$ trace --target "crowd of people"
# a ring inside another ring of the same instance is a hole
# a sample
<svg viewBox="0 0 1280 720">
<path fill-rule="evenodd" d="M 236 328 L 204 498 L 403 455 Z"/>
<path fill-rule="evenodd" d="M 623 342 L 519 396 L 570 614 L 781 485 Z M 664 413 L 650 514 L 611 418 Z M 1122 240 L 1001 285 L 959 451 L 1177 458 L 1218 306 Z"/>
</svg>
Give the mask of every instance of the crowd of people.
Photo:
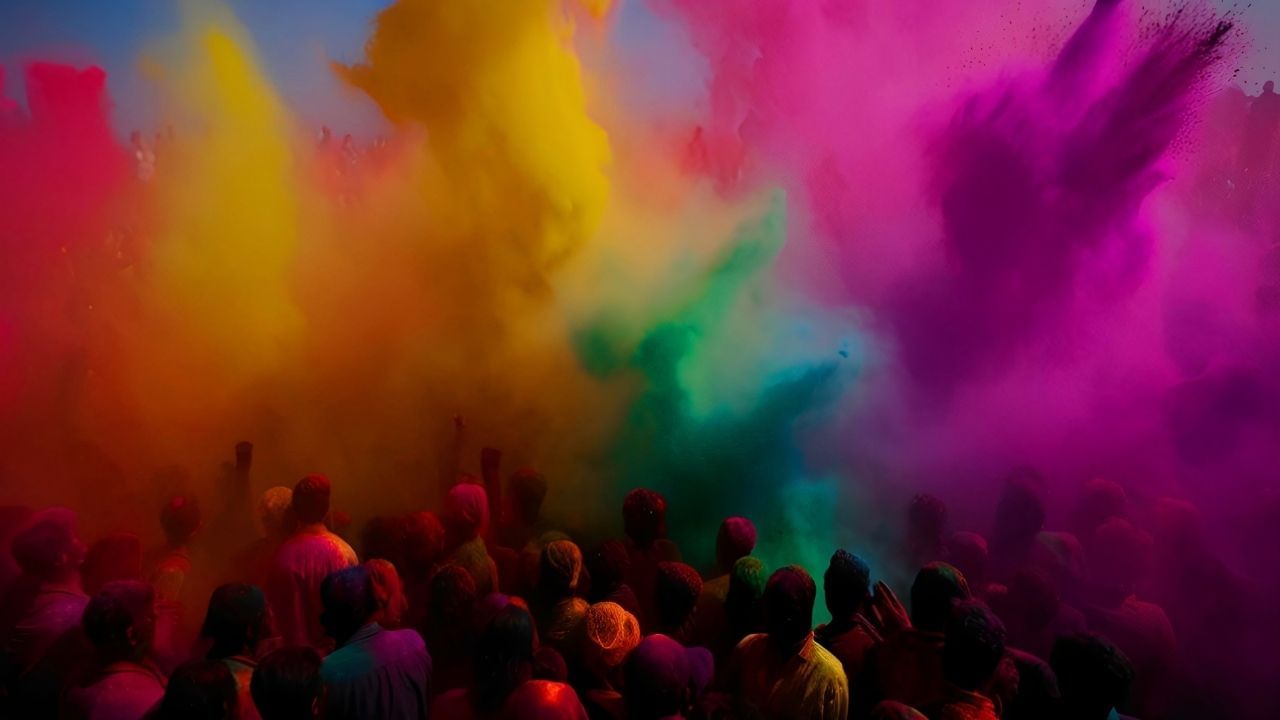
<svg viewBox="0 0 1280 720">
<path fill-rule="evenodd" d="M 1042 479 L 1023 470 L 1005 480 L 990 533 L 949 532 L 946 504 L 934 495 L 915 495 L 906 511 L 899 557 L 884 562 L 914 569 L 906 603 L 851 549 L 835 549 L 818 579 L 798 565 L 769 568 L 756 554 L 757 528 L 749 517 L 727 517 L 719 524 L 712 567 L 692 568 L 667 533 L 665 497 L 651 489 L 632 489 L 621 506 L 619 538 L 571 538 L 547 520 L 541 508 L 552 487 L 540 473 L 525 468 L 504 479 L 488 461 L 482 478 L 462 475 L 435 510 L 370 518 L 352 545 L 333 529 L 350 529 L 330 507 L 331 482 L 318 474 L 266 490 L 257 502 L 258 533 L 244 532 L 248 518 L 205 518 L 198 497 L 172 496 L 159 512 L 164 544 L 145 552 L 138 534 L 114 533 L 84 546 L 74 513 L 64 508 L 0 510 L 0 538 L 11 560 L 0 579 L 0 715 L 7 717 L 133 718 L 628 718 L 925 718 L 951 720 L 1159 718 L 1189 716 L 1173 707 L 1199 676 L 1183 660 L 1207 624 L 1217 642 L 1230 635 L 1229 600 L 1207 596 L 1199 586 L 1222 567 L 1204 556 L 1196 510 L 1186 502 L 1164 499 L 1153 508 L 1150 532 L 1138 527 L 1122 486 L 1099 479 L 1084 486 L 1068 532 L 1046 532 Z M 252 448 L 243 443 L 237 451 L 236 487 L 247 492 Z M 830 621 L 814 625 L 824 605 Z"/>
</svg>

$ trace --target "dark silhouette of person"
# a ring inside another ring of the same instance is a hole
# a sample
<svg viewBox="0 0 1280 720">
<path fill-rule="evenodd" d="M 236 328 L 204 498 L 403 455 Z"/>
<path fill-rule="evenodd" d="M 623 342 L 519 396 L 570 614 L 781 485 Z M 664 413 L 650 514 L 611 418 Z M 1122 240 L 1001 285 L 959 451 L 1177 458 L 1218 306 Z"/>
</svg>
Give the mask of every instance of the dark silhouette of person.
<svg viewBox="0 0 1280 720">
<path fill-rule="evenodd" d="M 239 583 L 221 585 L 213 592 L 201 630 L 201 636 L 212 644 L 205 658 L 222 662 L 231 673 L 238 695 L 238 717 L 244 720 L 252 720 L 258 716 L 254 710 L 251 695 L 251 679 L 257 665 L 255 660 L 259 646 L 272 632 L 272 624 L 264 593 L 255 586 Z"/>
<path fill-rule="evenodd" d="M 315 720 L 320 717 L 323 709 L 324 692 L 320 674 L 322 659 L 313 648 L 302 646 L 282 648 L 274 651 L 261 658 L 253 673 L 250 686 L 254 705 L 263 720 Z"/>
<path fill-rule="evenodd" d="M 815 639 L 840 660 L 848 678 L 854 678 L 863 670 L 867 653 L 880 639 L 877 630 L 862 613 L 870 597 L 870 569 L 866 562 L 842 548 L 833 554 L 824 576 L 824 594 L 826 606 L 832 617 L 832 622 L 815 628 Z"/>
<path fill-rule="evenodd" d="M 1240 164 L 1242 171 L 1254 178 L 1259 178 L 1270 173 L 1280 130 L 1280 93 L 1275 93 L 1275 82 L 1267 81 L 1264 85 L 1261 92 L 1251 103 L 1241 143 Z"/>
<path fill-rule="evenodd" d="M 156 711 L 148 716 L 148 720 L 230 720 L 239 717 L 236 680 L 225 663 L 215 660 L 197 660 L 179 666 L 170 677 L 163 697 Z"/>
<path fill-rule="evenodd" d="M 431 696 L 432 660 L 420 635 L 411 629 L 391 630 L 382 628 L 374 619 L 378 609 L 372 577 L 364 565 L 333 572 L 322 583 L 320 591 L 323 608 L 321 623 L 336 643 L 336 650 L 326 657 L 321 668 L 321 677 L 326 687 L 325 717 L 334 720 L 377 717 L 386 718 L 420 719 L 427 716 Z"/>
<path fill-rule="evenodd" d="M 1122 651 L 1102 636 L 1092 633 L 1077 633 L 1059 638 L 1055 643 L 1051 656 L 1050 663 L 1057 677 L 1063 703 L 1064 715 L 1077 720 L 1106 720 L 1115 710 L 1126 702 L 1134 677 L 1134 669 Z"/>
</svg>

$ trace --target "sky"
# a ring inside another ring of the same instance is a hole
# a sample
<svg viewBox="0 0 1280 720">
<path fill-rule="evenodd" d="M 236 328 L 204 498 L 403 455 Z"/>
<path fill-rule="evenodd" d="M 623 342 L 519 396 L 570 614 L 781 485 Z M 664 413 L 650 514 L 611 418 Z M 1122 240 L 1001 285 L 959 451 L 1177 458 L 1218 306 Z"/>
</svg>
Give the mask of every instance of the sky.
<svg viewBox="0 0 1280 720">
<path fill-rule="evenodd" d="M 0 64 L 5 67 L 6 95 L 22 101 L 21 67 L 33 58 L 104 67 L 108 73 L 116 129 L 124 136 L 129 128 L 146 127 L 154 113 L 154 95 L 138 71 L 139 59 L 151 45 L 177 30 L 180 0 L 0 0 Z M 367 134 L 378 131 L 378 112 L 367 100 L 340 84 L 328 69 L 329 61 L 357 61 L 374 15 L 391 0 L 226 0 L 256 42 L 259 55 L 282 95 L 304 123 Z M 624 59 L 656 65 L 648 77 L 697 83 L 700 68 L 694 53 L 674 49 L 684 41 L 676 31 L 662 26 L 646 8 L 646 0 L 621 0 L 613 40 L 622 50 Z M 1280 75 L 1280 0 L 1213 0 L 1222 8 L 1241 7 L 1253 34 L 1252 51 L 1241 61 L 1240 81 L 1251 94 L 1268 78 Z"/>
</svg>

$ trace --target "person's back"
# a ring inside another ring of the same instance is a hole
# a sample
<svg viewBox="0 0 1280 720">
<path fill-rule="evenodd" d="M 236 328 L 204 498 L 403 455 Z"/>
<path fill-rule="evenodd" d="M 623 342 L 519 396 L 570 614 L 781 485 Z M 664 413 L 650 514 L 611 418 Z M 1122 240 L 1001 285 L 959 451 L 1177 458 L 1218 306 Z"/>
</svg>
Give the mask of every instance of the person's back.
<svg viewBox="0 0 1280 720">
<path fill-rule="evenodd" d="M 534 661 L 535 628 L 533 620 L 527 611 L 513 604 L 509 604 L 502 608 L 481 628 L 475 644 L 476 668 L 474 680 L 469 687 L 453 688 L 436 696 L 432 708 L 431 717 L 464 720 L 472 718 L 491 718 L 499 716 L 512 693 L 531 678 Z"/>
<path fill-rule="evenodd" d="M 277 551 L 268 582 L 267 593 L 282 637 L 287 644 L 312 646 L 318 649 L 326 646 L 323 629 L 319 622 L 320 611 L 319 588 L 322 580 L 332 572 L 353 566 L 357 563 L 356 553 L 347 543 L 324 527 L 323 520 L 328 511 L 330 487 L 327 479 L 315 474 L 304 479 L 295 486 L 292 497 L 292 508 L 301 526 Z"/>
<path fill-rule="evenodd" d="M 811 632 L 813 603 L 816 597 L 816 586 L 804 570 L 796 566 L 780 568 L 771 576 L 764 593 L 766 633 L 748 636 L 738 645 L 733 658 L 736 691 L 768 719 L 807 718 L 814 720 L 842 720 L 848 715 L 849 703 L 848 681 L 839 660 L 815 641 Z"/>
<path fill-rule="evenodd" d="M 357 566 L 333 573 L 322 582 L 321 591 L 323 606 L 322 622 L 338 646 L 323 662 L 320 674 L 327 691 L 324 716 L 332 720 L 370 718 L 394 718 L 417 719 L 427 716 L 431 694 L 432 664 L 422 638 L 413 630 L 385 630 L 372 620 L 378 608 L 368 568 Z"/>
<path fill-rule="evenodd" d="M 326 717 L 338 718 L 389 717 L 419 718 L 426 711 L 430 694 L 431 661 L 422 638 L 412 629 L 388 630 L 371 624 L 325 658 L 320 676 L 329 689 Z M 390 691 L 366 692 L 372 688 L 394 688 Z"/>
<path fill-rule="evenodd" d="M 661 562 L 658 566 L 654 592 L 655 610 L 655 624 L 652 630 L 669 636 L 684 644 L 690 643 L 697 602 L 703 587 L 702 579 L 690 565 L 677 562 Z"/>
<path fill-rule="evenodd" d="M 69 697 L 67 710 L 62 714 L 66 717 L 83 718 L 83 720 L 138 720 L 154 709 L 163 696 L 165 686 L 163 677 L 159 670 L 141 665 L 121 663 L 108 666 L 98 674 L 93 684 L 83 689 L 72 691 Z"/>
<path fill-rule="evenodd" d="M 1143 574 L 1146 555 L 1145 537 L 1127 521 L 1113 518 L 1097 528 L 1092 539 L 1090 550 L 1091 588 L 1090 602 L 1083 609 L 1090 630 L 1101 634 L 1114 643 L 1127 657 L 1134 667 L 1133 708 L 1136 714 L 1158 716 L 1167 705 L 1167 697 L 1177 656 L 1177 644 L 1169 618 L 1159 605 L 1138 599 L 1133 592 Z"/>
<path fill-rule="evenodd" d="M 938 703 L 942 699 L 945 687 L 942 669 L 943 634 L 953 603 L 970 597 L 967 581 L 957 569 L 945 563 L 935 562 L 927 565 L 919 571 L 911 589 L 911 626 L 890 634 L 869 653 L 867 687 L 858 703 L 873 703 L 879 700 L 893 700 L 918 708 Z M 876 697 L 865 697 L 873 692 Z"/>
<path fill-rule="evenodd" d="M 1114 715 L 1116 708 L 1126 702 L 1134 676 L 1134 670 L 1125 654 L 1103 637 L 1090 633 L 1078 633 L 1059 638 L 1053 648 L 1050 662 L 1058 682 L 1065 716 L 1074 720 L 1106 720 Z"/>
<path fill-rule="evenodd" d="M 193 639 L 189 631 L 196 621 L 190 617 L 191 605 L 186 599 L 192 574 L 191 543 L 202 523 L 199 503 L 193 498 L 180 495 L 171 498 L 161 510 L 160 521 L 165 537 L 165 543 L 151 552 L 147 564 L 149 581 L 156 591 L 157 625 L 156 648 L 158 659 L 166 669 L 175 667 L 184 659 Z"/>
<path fill-rule="evenodd" d="M 968 600 L 957 604 L 946 627 L 942 661 L 946 688 L 943 698 L 931 709 L 926 709 L 926 715 L 941 720 L 999 720 L 994 701 L 986 693 L 994 678 L 1004 656 L 1005 631 L 1000 622 L 990 610 L 979 601 Z"/>
<path fill-rule="evenodd" d="M 512 474 L 509 484 L 510 491 L 506 497 L 508 504 L 501 523 L 496 534 L 498 545 L 518 552 L 529 542 L 541 535 L 547 528 L 541 516 L 541 509 L 547 493 L 548 485 L 545 477 L 533 469 L 523 468 Z"/>
<path fill-rule="evenodd" d="M 116 581 L 108 584 L 91 599 L 85 610 L 83 620 L 84 631 L 93 645 L 100 669 L 92 683 L 69 694 L 64 715 L 89 720 L 136 720 L 157 705 L 164 693 L 165 679 L 147 660 L 151 653 L 156 618 L 154 592 L 148 584 L 134 581 Z"/>
<path fill-rule="evenodd" d="M 545 638 L 551 625 L 557 620 L 556 615 L 562 610 L 560 603 L 573 598 L 577 592 L 583 564 L 582 554 L 577 545 L 569 540 L 556 540 L 546 545 L 540 553 L 538 575 L 531 604 L 540 634 Z"/>
<path fill-rule="evenodd" d="M 307 647 L 287 647 L 272 652 L 261 658 L 254 670 L 250 685 L 254 705 L 263 720 L 314 720 L 321 715 L 322 682 L 320 678 L 321 658 L 314 649 Z"/>
<path fill-rule="evenodd" d="M 463 568 L 447 566 L 440 569 L 431 580 L 424 623 L 419 629 L 432 655 L 434 672 L 433 683 L 437 692 L 443 692 L 464 685 L 470 676 L 474 635 L 471 620 L 475 613 L 477 598 L 473 579 Z"/>
<path fill-rule="evenodd" d="M 44 715 L 56 707 L 60 693 L 85 669 L 86 644 L 79 623 L 89 598 L 80 588 L 80 565 L 85 552 L 74 531 L 74 517 L 69 511 L 53 510 L 38 515 L 35 523 L 14 538 L 11 550 L 17 563 L 23 568 L 23 578 L 31 580 L 30 593 L 24 600 L 22 612 L 5 641 L 0 658 L 0 670 L 5 688 L 0 713 L 6 710 L 17 715 Z"/>
<path fill-rule="evenodd" d="M 625 583 L 630 560 L 626 545 L 622 541 L 611 539 L 604 542 L 584 560 L 590 579 L 590 593 L 588 598 L 592 603 L 606 601 L 616 603 L 632 614 L 638 616 L 639 610 L 638 600 L 632 588 Z"/>
<path fill-rule="evenodd" d="M 445 499 L 445 505 L 441 519 L 445 527 L 449 550 L 443 563 L 463 568 L 471 575 L 478 595 L 482 597 L 499 588 L 496 565 L 490 557 L 483 536 L 487 529 L 489 521 L 488 499 L 482 486 L 470 483 L 461 483 L 451 488 Z"/>
<path fill-rule="evenodd" d="M 292 513 L 292 488 L 276 486 L 265 490 L 259 501 L 257 511 L 263 534 L 244 545 L 233 557 L 232 574 L 238 580 L 260 587 L 266 587 L 279 548 L 293 535 L 295 519 Z"/>
<path fill-rule="evenodd" d="M 725 603 L 729 589 L 731 572 L 735 563 L 743 557 L 749 556 L 755 546 L 757 534 L 754 524 L 746 517 L 728 517 L 721 523 L 716 542 L 716 565 L 713 576 L 703 583 L 694 615 L 692 642 L 712 648 L 726 632 Z"/>
<path fill-rule="evenodd" d="M 635 593 L 639 604 L 639 619 L 646 632 L 654 626 L 656 612 L 654 594 L 658 564 L 662 562 L 679 562 L 682 558 L 677 546 L 666 538 L 666 501 L 659 493 L 641 488 L 630 491 L 624 500 L 623 509 L 624 531 L 627 537 L 627 548 L 629 556 L 626 583 Z"/>
<path fill-rule="evenodd" d="M 261 590 L 251 585 L 232 583 L 219 586 L 212 594 L 201 631 L 201 637 L 211 643 L 206 659 L 222 662 L 231 674 L 238 694 L 237 717 L 241 720 L 257 720 L 258 716 L 250 695 L 251 678 L 256 666 L 255 657 L 260 643 L 271 631 L 265 598 Z"/>
<path fill-rule="evenodd" d="M 81 589 L 79 571 L 86 550 L 74 532 L 74 517 L 68 512 L 52 511 L 15 537 L 12 544 L 12 553 L 26 576 L 34 578 L 33 593 L 26 601 L 24 611 L 7 638 L 5 652 L 18 675 L 37 663 L 61 636 L 78 625 L 89 598 Z"/>
<path fill-rule="evenodd" d="M 181 602 L 187 577 L 191 571 L 190 543 L 202 523 L 199 505 L 194 498 L 179 495 L 171 498 L 161 510 L 160 521 L 165 537 L 165 545 L 152 551 L 148 564 L 149 579 L 156 591 L 157 600 L 162 606 Z"/>
<path fill-rule="evenodd" d="M 832 616 L 832 622 L 815 628 L 815 640 L 841 661 L 847 677 L 852 681 L 863 669 L 867 653 L 880 639 L 876 630 L 861 613 L 870 596 L 869 566 L 859 558 L 842 549 L 834 552 L 824 577 L 824 592 L 827 607 Z"/>
<path fill-rule="evenodd" d="M 155 711 L 148 714 L 147 720 L 233 720 L 238 717 L 238 696 L 235 679 L 225 663 L 214 660 L 201 660 L 187 663 L 177 668 L 169 680 L 159 705 Z"/>
</svg>

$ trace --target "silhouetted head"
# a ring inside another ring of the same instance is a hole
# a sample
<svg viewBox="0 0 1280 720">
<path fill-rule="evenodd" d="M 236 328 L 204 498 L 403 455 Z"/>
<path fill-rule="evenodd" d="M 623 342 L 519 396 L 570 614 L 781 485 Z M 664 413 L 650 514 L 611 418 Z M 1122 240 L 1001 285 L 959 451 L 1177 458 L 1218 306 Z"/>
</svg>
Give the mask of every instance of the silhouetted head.
<svg viewBox="0 0 1280 720">
<path fill-rule="evenodd" d="M 394 562 L 398 561 L 405 545 L 405 539 L 403 535 L 404 519 L 400 517 L 384 516 L 377 516 L 368 520 L 361 532 L 361 558 L 366 559 L 380 558 Z"/>
<path fill-rule="evenodd" d="M 1040 492 L 1044 479 L 1034 470 L 1024 469 L 1016 471 L 1006 480 L 997 505 L 994 522 L 993 539 L 1000 545 L 1023 542 L 1033 539 L 1043 528 L 1046 516 L 1044 505 Z"/>
<path fill-rule="evenodd" d="M 453 486 L 446 495 L 441 518 L 448 533 L 455 542 L 462 542 L 470 540 L 484 533 L 489 521 L 489 512 L 487 494 L 482 486 L 471 482 L 464 482 Z"/>
<path fill-rule="evenodd" d="M 478 597 L 473 577 L 464 569 L 453 564 L 441 568 L 432 578 L 430 582 L 428 608 L 428 624 L 440 628 L 451 628 L 458 629 L 468 624 L 474 612 Z"/>
<path fill-rule="evenodd" d="M 654 588 L 654 598 L 658 630 L 678 638 L 682 636 L 693 618 L 694 612 L 703 584 L 701 577 L 694 568 L 686 564 L 677 562 L 662 562 L 658 564 Z"/>
<path fill-rule="evenodd" d="M 1170 558 L 1181 560 L 1188 560 L 1197 556 L 1204 552 L 1204 532 L 1200 511 L 1191 503 L 1185 500 L 1165 497 L 1158 500 L 1153 513 L 1153 531 L 1161 552 Z"/>
<path fill-rule="evenodd" d="M 908 534 L 911 539 L 918 542 L 923 541 L 940 542 L 946 526 L 948 515 L 945 503 L 940 499 L 930 494 L 922 493 L 913 497 L 907 511 Z"/>
<path fill-rule="evenodd" d="M 586 720 L 587 715 L 574 689 L 567 684 L 546 680 L 531 680 L 518 687 L 512 694 L 508 701 L 508 711 L 525 720 Z"/>
<path fill-rule="evenodd" d="M 314 474 L 305 477 L 294 486 L 291 501 L 291 505 L 294 515 L 300 523 L 308 525 L 322 522 L 329 511 L 331 491 L 331 484 L 324 475 Z"/>
<path fill-rule="evenodd" d="M 78 572 L 85 558 L 86 548 L 76 534 L 74 514 L 67 510 L 57 510 L 38 512 L 33 523 L 16 534 L 10 544 L 10 551 L 16 563 L 27 575 L 46 581 L 58 581 L 74 577 Z"/>
<path fill-rule="evenodd" d="M 716 558 L 719 568 L 726 573 L 738 559 L 749 555 L 754 549 L 757 539 L 757 532 L 753 523 L 746 517 L 727 517 L 721 524 L 717 535 L 716 546 Z"/>
<path fill-rule="evenodd" d="M 402 582 L 394 564 L 382 558 L 374 558 L 362 564 L 368 570 L 372 580 L 377 610 L 373 619 L 384 627 L 393 628 L 399 627 L 407 604 Z"/>
<path fill-rule="evenodd" d="M 763 562 L 752 555 L 740 559 L 735 563 L 730 573 L 730 581 L 725 603 L 725 615 L 734 640 L 738 640 L 748 634 L 761 631 L 763 626 L 762 598 L 768 575 Z"/>
<path fill-rule="evenodd" d="M 1112 518 L 1098 527 L 1094 532 L 1088 547 L 1090 572 L 1096 585 L 1107 590 L 1125 593 L 1131 592 L 1134 586 L 1144 577 L 1150 552 L 1149 538 L 1130 524 L 1126 519 Z"/>
<path fill-rule="evenodd" d="M 1275 92 L 1275 85 L 1274 81 L 1265 81 L 1263 88 L 1263 92 L 1267 94 L 1271 94 Z"/>
<path fill-rule="evenodd" d="M 287 647 L 272 652 L 259 660 L 251 679 L 250 690 L 256 709 L 263 720 L 313 720 L 319 717 L 322 704 L 322 685 L 320 677 L 321 658 L 315 650 L 309 647 Z"/>
<path fill-rule="evenodd" d="M 654 634 L 643 639 L 627 659 L 624 672 L 626 692 L 627 718 L 635 720 L 650 720 L 683 715 L 690 702 L 692 674 L 686 649 L 678 642 L 662 634 Z"/>
<path fill-rule="evenodd" d="M 578 546 L 570 540 L 557 540 L 548 544 L 542 549 L 539 559 L 538 591 L 545 599 L 558 599 L 570 596 L 574 593 L 578 586 L 583 564 L 582 554 Z"/>
<path fill-rule="evenodd" d="M 575 660 L 582 645 L 582 636 L 589 604 L 581 598 L 573 597 L 557 602 L 552 610 L 538 625 L 541 639 L 544 644 L 554 647 L 569 660 Z"/>
<path fill-rule="evenodd" d="M 980 585 L 986 577 L 989 555 L 988 545 L 984 537 L 976 532 L 961 531 L 953 534 L 947 544 L 947 556 L 948 562 L 960 570 L 967 580 L 976 585 Z"/>
<path fill-rule="evenodd" d="M 82 626 L 87 637 L 94 647 L 100 663 L 104 665 L 120 661 L 140 661 L 150 653 L 154 636 L 156 616 L 154 605 L 154 591 L 149 584 L 137 581 L 116 581 L 106 585 L 88 601 L 82 619 Z"/>
<path fill-rule="evenodd" d="M 666 501 L 659 493 L 648 489 L 639 488 L 630 491 L 624 499 L 623 508 L 624 532 L 637 546 L 644 548 L 648 547 L 666 535 Z"/>
<path fill-rule="evenodd" d="M 1091 633 L 1078 633 L 1059 637 L 1052 648 L 1050 664 L 1056 676 L 1067 716 L 1084 720 L 1101 720 L 1108 717 L 1110 710 L 1126 702 L 1134 675 L 1133 667 L 1127 657 L 1113 644 L 1101 636 Z"/>
<path fill-rule="evenodd" d="M 943 673 L 948 681 L 963 690 L 976 691 L 993 677 L 1004 655 L 1005 647 L 1005 629 L 999 619 L 981 602 L 974 600 L 962 600 L 955 605 L 946 626 L 942 657 Z"/>
<path fill-rule="evenodd" d="M 946 563 L 934 562 L 926 565 L 918 572 L 910 590 L 911 620 L 914 628 L 927 632 L 943 632 L 956 602 L 970 598 L 970 591 L 966 580 L 959 570 Z"/>
<path fill-rule="evenodd" d="M 356 566 L 331 573 L 321 582 L 320 591 L 323 610 L 320 619 L 325 631 L 341 646 L 362 627 L 372 621 L 377 608 L 372 579 L 368 569 L 362 566 Z"/>
<path fill-rule="evenodd" d="M 184 545 L 188 543 L 200 527 L 202 522 L 200 507 L 198 501 L 194 497 L 179 495 L 171 498 L 163 507 L 160 514 L 160 522 L 167 541 L 171 545 Z"/>
<path fill-rule="evenodd" d="M 480 631 L 475 643 L 474 690 L 470 695 L 475 708 L 482 713 L 491 713 L 501 708 L 512 691 L 530 677 L 534 652 L 535 632 L 533 620 L 527 611 L 517 606 L 509 604 L 498 612 Z"/>
<path fill-rule="evenodd" d="M 801 566 L 791 565 L 779 569 L 771 575 L 765 587 L 763 598 L 765 627 L 772 645 L 779 650 L 785 652 L 796 652 L 811 630 L 813 606 L 816 598 L 816 584 Z"/>
<path fill-rule="evenodd" d="M 221 659 L 241 654 L 252 655 L 262 639 L 268 636 L 270 631 L 268 610 L 264 593 L 256 586 L 240 583 L 229 583 L 218 587 L 212 594 L 201 631 L 201 636 L 213 641 L 207 657 L 211 659 Z"/>
<path fill-rule="evenodd" d="M 443 553 L 445 539 L 443 525 L 433 512 L 416 512 L 405 516 L 401 530 L 404 536 L 404 545 L 402 553 L 403 567 L 397 568 L 408 582 L 422 581 L 428 577 Z"/>
<path fill-rule="evenodd" d="M 517 471 L 511 476 L 509 486 L 509 495 L 511 508 L 519 522 L 526 525 L 531 525 L 537 522 L 540 517 L 542 506 L 548 490 L 548 484 L 544 476 L 535 470 L 528 468 L 524 468 Z"/>
<path fill-rule="evenodd" d="M 1127 496 L 1123 488 L 1116 482 L 1101 478 L 1095 478 L 1088 481 L 1082 489 L 1081 495 L 1073 512 L 1073 530 L 1081 537 L 1088 537 L 1099 525 L 1113 517 L 1123 518 L 1127 516 Z"/>
<path fill-rule="evenodd" d="M 590 606 L 587 611 L 584 626 L 585 646 L 583 659 L 600 673 L 607 672 L 620 665 L 641 640 L 641 631 L 636 617 L 616 603 L 610 602 L 601 602 Z"/>
<path fill-rule="evenodd" d="M 292 533 L 296 519 L 292 512 L 292 489 L 284 486 L 276 486 L 265 491 L 259 502 L 258 515 L 263 531 L 267 537 L 280 539 Z"/>
<path fill-rule="evenodd" d="M 604 542 L 585 559 L 586 567 L 590 577 L 592 595 L 597 598 L 603 597 L 614 591 L 623 583 L 630 565 L 630 558 L 624 543 L 614 538 Z"/>
<path fill-rule="evenodd" d="M 237 703 L 238 697 L 235 679 L 226 663 L 216 660 L 201 660 L 187 663 L 177 668 L 169 678 L 164 695 L 158 707 L 156 717 L 165 720 L 222 720 L 238 717 Z"/>
<path fill-rule="evenodd" d="M 120 580 L 142 580 L 142 545 L 139 537 L 131 533 L 115 533 L 93 543 L 89 548 L 81 568 L 83 590 L 90 595 L 94 594 L 109 582 Z"/>
<path fill-rule="evenodd" d="M 535 649 L 532 668 L 532 678 L 557 682 L 568 682 L 568 665 L 562 654 L 553 647 L 546 645 L 541 645 Z"/>
<path fill-rule="evenodd" d="M 870 568 L 860 557 L 839 548 L 832 556 L 827 570 L 824 575 L 824 594 L 826 607 L 835 620 L 847 620 L 862 609 L 870 593 Z"/>
</svg>

